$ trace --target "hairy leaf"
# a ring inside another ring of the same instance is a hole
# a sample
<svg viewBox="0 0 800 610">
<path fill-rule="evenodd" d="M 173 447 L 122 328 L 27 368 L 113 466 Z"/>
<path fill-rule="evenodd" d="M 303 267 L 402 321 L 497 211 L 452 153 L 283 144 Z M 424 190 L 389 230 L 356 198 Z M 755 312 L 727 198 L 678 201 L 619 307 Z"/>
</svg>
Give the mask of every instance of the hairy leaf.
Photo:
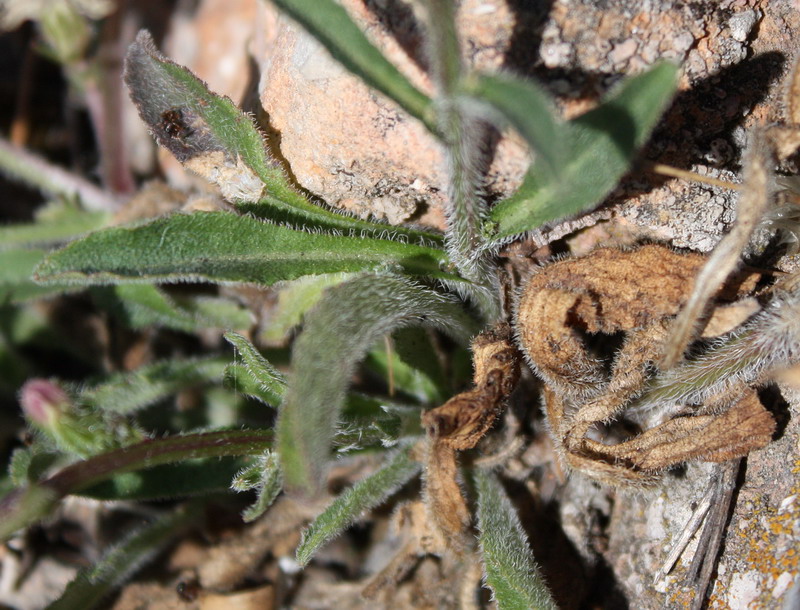
<svg viewBox="0 0 800 610">
<path fill-rule="evenodd" d="M 278 451 L 282 459 L 287 485 L 309 491 L 319 485 L 328 459 L 331 442 L 352 373 L 369 348 L 379 339 L 396 328 L 413 325 L 430 325 L 442 329 L 463 341 L 476 331 L 476 326 L 456 301 L 401 277 L 366 275 L 330 289 L 317 306 L 306 317 L 304 330 L 295 343 L 292 361 L 292 374 L 278 423 Z"/>
<path fill-rule="evenodd" d="M 264 455 L 258 458 L 256 464 L 241 472 L 234 480 L 231 486 L 235 491 L 243 491 L 253 488 L 257 489 L 257 497 L 256 502 L 245 510 L 242 515 L 244 522 L 252 522 L 266 512 L 283 489 L 283 478 L 279 459 L 276 453 L 268 450 Z M 255 479 L 250 482 L 246 479 Z"/>
<path fill-rule="evenodd" d="M 272 406 L 279 406 L 286 392 L 286 381 L 284 375 L 274 368 L 246 338 L 234 332 L 229 332 L 224 335 L 226 340 L 234 346 L 238 356 L 241 360 L 241 364 L 235 363 L 227 367 L 225 375 L 228 386 L 233 388 L 237 391 L 255 398 Z"/>
<path fill-rule="evenodd" d="M 91 567 L 82 569 L 74 580 L 70 582 L 61 597 L 46 608 L 49 610 L 69 610 L 77 608 L 88 610 L 95 607 L 116 588 L 123 584 L 139 569 L 167 545 L 184 533 L 187 528 L 202 518 L 204 513 L 201 507 L 195 504 L 189 504 L 178 508 L 158 518 L 152 522 L 129 533 L 117 544 L 107 550 L 99 561 Z"/>
<path fill-rule="evenodd" d="M 296 552 L 296 559 L 300 565 L 305 566 L 320 548 L 361 517 L 363 513 L 381 504 L 420 471 L 420 464 L 410 459 L 408 447 L 398 451 L 392 456 L 387 457 L 386 462 L 378 471 L 355 484 L 343 492 L 315 519 L 303 533 L 302 540 Z"/>
<path fill-rule="evenodd" d="M 228 362 L 225 357 L 207 357 L 184 360 L 169 360 L 150 364 L 133 371 L 117 374 L 101 384 L 81 392 L 80 400 L 104 410 L 118 413 L 129 414 L 151 405 L 184 388 L 204 384 L 221 382 Z"/>
<path fill-rule="evenodd" d="M 427 125 L 430 130 L 435 131 L 432 120 L 431 100 L 412 85 L 369 41 L 340 5 L 332 0 L 272 0 L 275 5 L 299 23 L 327 49 L 333 57 L 352 73 L 360 77 L 368 85 L 376 89 L 397 103 L 407 112 Z"/>
<path fill-rule="evenodd" d="M 135 329 L 156 325 L 186 332 L 193 332 L 208 328 L 248 328 L 253 322 L 253 316 L 248 310 L 226 299 L 211 297 L 190 297 L 175 299 L 157 287 L 147 284 L 128 284 L 107 288 L 95 288 L 95 296 L 100 303 L 110 309 L 112 313 L 121 314 L 128 326 Z"/>
<path fill-rule="evenodd" d="M 167 59 L 157 50 L 149 33 L 142 29 L 126 55 L 124 79 L 129 88 L 131 97 L 141 116 L 160 144 L 174 154 L 178 160 L 220 186 L 225 196 L 231 199 L 258 200 L 265 185 L 278 204 L 305 209 L 314 207 L 289 186 L 283 172 L 268 159 L 261 135 L 250 117 L 241 112 L 231 100 L 210 92 L 205 84 L 187 69 Z"/>
<path fill-rule="evenodd" d="M 414 243 L 439 240 L 433 233 L 403 228 L 396 228 L 380 223 L 361 220 L 345 213 L 316 205 L 292 187 L 281 168 L 268 158 L 261 135 L 251 117 L 238 110 L 231 100 L 212 93 L 205 84 L 187 69 L 167 59 L 156 48 L 149 33 L 141 31 L 130 48 L 126 60 L 124 77 L 142 119 L 147 124 L 160 145 L 168 149 L 185 166 L 220 187 L 223 195 L 247 211 L 274 221 L 304 226 L 330 229 L 363 231 L 376 236 L 383 232 L 401 234 Z M 319 9 L 315 6 L 312 12 L 317 15 Z"/>
<path fill-rule="evenodd" d="M 509 74 L 479 74 L 471 77 L 465 86 L 466 91 L 490 108 L 489 118 L 502 127 L 504 123 L 509 123 L 524 137 L 528 144 L 535 152 L 537 161 L 541 166 L 543 172 L 552 180 L 558 180 L 567 158 L 565 147 L 568 136 L 567 131 L 558 119 L 552 102 L 546 92 L 534 82 Z"/>
<path fill-rule="evenodd" d="M 600 203 L 629 168 L 636 152 L 646 141 L 674 92 L 677 82 L 677 67 L 671 64 L 661 62 L 647 72 L 627 80 L 595 109 L 566 124 L 567 136 L 566 165 L 561 169 L 559 179 L 554 179 L 542 161 L 536 161 L 530 169 L 519 191 L 493 208 L 491 219 L 494 243 L 501 243 L 509 238 L 537 228 L 546 223 L 566 218 L 590 209 Z"/>
<path fill-rule="evenodd" d="M 132 228 L 110 228 L 93 233 L 49 255 L 36 269 L 36 281 L 95 285 L 140 282 L 175 282 L 193 280 L 220 282 L 252 282 L 266 285 L 307 275 L 372 270 L 395 266 L 411 274 L 453 279 L 455 277 L 440 270 L 447 256 L 437 249 L 378 239 L 304 232 L 225 212 L 199 212 L 191 214 L 176 214 Z"/>
<path fill-rule="evenodd" d="M 35 268 L 47 254 L 47 250 L 37 249 L 14 248 L 6 250 L 0 249 L 0 302 L 9 301 L 13 303 L 20 303 L 34 299 L 47 297 L 70 291 L 74 292 L 78 288 L 57 282 L 47 286 L 38 285 L 31 279 Z"/>
<path fill-rule="evenodd" d="M 446 247 L 452 261 L 462 275 L 486 290 L 475 292 L 477 308 L 488 322 L 500 316 L 500 305 L 496 289 L 496 276 L 493 266 L 489 263 L 484 225 L 487 213 L 486 202 L 479 192 L 481 169 L 483 128 L 476 116 L 457 94 L 462 82 L 464 73 L 455 21 L 455 7 L 452 0 L 433 0 L 419 5 L 426 22 L 428 55 L 431 65 L 430 72 L 437 87 L 436 118 L 448 165 L 448 193 L 446 237 Z"/>
<path fill-rule="evenodd" d="M 491 588 L 500 610 L 523 610 L 531 608 L 556 610 L 557 606 L 553 600 L 536 565 L 526 536 L 518 517 L 501 484 L 493 474 L 485 470 L 477 469 L 474 474 L 478 498 L 477 511 L 480 549 L 485 569 L 486 584 Z"/>
<path fill-rule="evenodd" d="M 278 301 L 271 313 L 269 323 L 260 335 L 265 341 L 282 342 L 293 328 L 300 325 L 306 312 L 314 306 L 322 296 L 325 289 L 352 278 L 352 274 L 342 273 L 306 276 L 280 286 L 278 293 Z"/>
</svg>

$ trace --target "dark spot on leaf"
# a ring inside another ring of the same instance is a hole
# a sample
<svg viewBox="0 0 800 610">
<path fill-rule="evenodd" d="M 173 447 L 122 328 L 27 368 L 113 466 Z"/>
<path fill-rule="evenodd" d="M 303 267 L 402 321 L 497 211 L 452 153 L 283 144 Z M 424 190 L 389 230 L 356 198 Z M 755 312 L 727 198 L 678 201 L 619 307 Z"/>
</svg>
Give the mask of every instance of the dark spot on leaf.
<svg viewBox="0 0 800 610">
<path fill-rule="evenodd" d="M 175 139 L 181 140 L 192 135 L 192 129 L 186 123 L 182 110 L 177 107 L 173 107 L 161 114 L 161 127 L 168 136 Z"/>
</svg>

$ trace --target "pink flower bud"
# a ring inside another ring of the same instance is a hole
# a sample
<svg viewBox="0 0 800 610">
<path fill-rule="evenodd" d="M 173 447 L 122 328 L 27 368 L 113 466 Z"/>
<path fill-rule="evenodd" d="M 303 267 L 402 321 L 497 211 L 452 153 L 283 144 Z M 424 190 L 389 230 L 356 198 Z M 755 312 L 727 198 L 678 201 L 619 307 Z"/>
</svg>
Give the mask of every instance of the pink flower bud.
<svg viewBox="0 0 800 610">
<path fill-rule="evenodd" d="M 69 398 L 62 388 L 50 380 L 38 378 L 34 378 L 27 381 L 20 390 L 19 399 L 26 418 L 35 425 L 46 428 L 51 428 L 69 404 Z"/>
</svg>

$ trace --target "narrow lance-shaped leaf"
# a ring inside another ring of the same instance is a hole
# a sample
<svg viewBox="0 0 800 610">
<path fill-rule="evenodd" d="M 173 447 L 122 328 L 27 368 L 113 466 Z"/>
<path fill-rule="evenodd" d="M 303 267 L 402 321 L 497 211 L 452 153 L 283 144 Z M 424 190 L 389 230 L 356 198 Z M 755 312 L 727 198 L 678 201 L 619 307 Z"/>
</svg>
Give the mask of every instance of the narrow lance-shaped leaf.
<svg viewBox="0 0 800 610">
<path fill-rule="evenodd" d="M 537 228 L 545 224 L 569 217 L 588 210 L 600 203 L 629 169 L 636 152 L 646 141 L 672 96 L 677 83 L 677 68 L 671 64 L 661 62 L 647 72 L 627 80 L 595 109 L 566 124 L 568 143 L 565 155 L 567 161 L 558 179 L 554 179 L 543 162 L 538 161 L 533 164 L 518 192 L 495 206 L 491 212 L 489 229 L 495 244 L 502 243 L 512 237 Z"/>
<path fill-rule="evenodd" d="M 491 267 L 486 259 L 486 242 L 483 227 L 486 217 L 486 205 L 479 193 L 481 146 L 481 127 L 475 117 L 457 95 L 464 73 L 455 21 L 455 8 L 452 0 L 431 0 L 420 5 L 421 13 L 425 18 L 426 44 L 431 65 L 431 74 L 438 93 L 435 106 L 437 123 L 446 154 L 448 169 L 448 194 L 446 244 L 451 259 L 462 275 L 479 285 L 488 287 L 494 284 Z M 486 318 L 492 321 L 499 313 L 499 303 L 496 298 L 497 290 L 490 293 L 496 302 L 480 300 L 476 303 Z"/>
<path fill-rule="evenodd" d="M 330 54 L 350 71 L 361 78 L 368 85 L 376 89 L 397 103 L 410 114 L 423 122 L 432 131 L 436 131 L 431 111 L 431 100 L 410 83 L 382 54 L 365 36 L 340 5 L 332 0 L 272 0 L 276 6 L 302 25 L 318 41 L 326 47 Z"/>
<path fill-rule="evenodd" d="M 97 288 L 93 292 L 96 302 L 107 309 L 113 314 L 120 316 L 129 327 L 136 329 L 155 325 L 180 331 L 193 332 L 208 328 L 246 328 L 252 324 L 253 320 L 252 314 L 246 309 L 227 299 L 210 297 L 189 297 L 178 300 L 174 299 L 156 286 L 145 284 L 128 284 L 107 288 Z"/>
<path fill-rule="evenodd" d="M 70 610 L 76 608 L 87 610 L 95 607 L 117 587 L 121 585 L 168 544 L 184 533 L 187 527 L 200 520 L 205 513 L 199 504 L 189 504 L 180 507 L 146 525 L 131 532 L 105 553 L 94 566 L 82 569 L 74 580 L 70 582 L 60 598 L 48 606 L 46 610 Z"/>
<path fill-rule="evenodd" d="M 268 159 L 261 135 L 250 116 L 240 111 L 231 100 L 212 93 L 205 84 L 187 69 L 167 59 L 156 48 L 148 32 L 142 30 L 130 48 L 126 60 L 124 77 L 134 101 L 144 122 L 148 125 L 160 145 L 168 149 L 185 166 L 220 187 L 223 196 L 256 214 L 277 221 L 306 226 L 365 231 L 374 235 L 388 231 L 402 234 L 415 243 L 438 239 L 434 234 L 365 221 L 315 205 L 292 187 L 280 167 Z"/>
<path fill-rule="evenodd" d="M 241 364 L 235 363 L 226 369 L 226 381 L 234 390 L 253 397 L 272 406 L 279 406 L 283 399 L 286 391 L 286 381 L 284 375 L 272 366 L 244 336 L 229 331 L 224 336 L 227 341 L 233 345 L 237 353 L 237 358 L 241 358 Z"/>
<path fill-rule="evenodd" d="M 552 100 L 536 83 L 508 74 L 478 74 L 470 76 L 464 86 L 465 91 L 488 107 L 488 119 L 502 127 L 506 124 L 510 124 L 523 136 L 530 147 L 535 151 L 536 161 L 551 180 L 557 180 L 567 159 L 565 155 L 568 134 L 566 129 L 556 115 Z"/>
<path fill-rule="evenodd" d="M 228 362 L 227 358 L 216 356 L 212 357 L 179 360 L 171 360 L 150 364 L 133 371 L 117 374 L 100 384 L 81 392 L 80 399 L 100 409 L 117 413 L 129 414 L 151 405 L 184 388 L 204 384 L 221 382 Z"/>
<path fill-rule="evenodd" d="M 21 224 L 9 225 L 0 227 L 0 250 L 5 250 L 18 246 L 58 244 L 101 227 L 108 219 L 110 215 L 104 212 L 89 212 L 81 210 L 76 205 L 62 204 L 58 205 L 52 204 L 39 211 L 34 222 Z"/>
<path fill-rule="evenodd" d="M 379 339 L 396 328 L 413 325 L 430 325 L 441 329 L 464 341 L 478 329 L 460 304 L 452 299 L 400 277 L 366 275 L 329 290 L 317 306 L 306 317 L 304 330 L 295 343 L 289 387 L 278 422 L 278 451 L 282 459 L 287 485 L 311 491 L 320 483 L 329 457 L 331 442 L 352 373 L 367 351 Z"/>
<path fill-rule="evenodd" d="M 330 540 L 339 535 L 349 526 L 359 519 L 365 512 L 381 504 L 420 471 L 420 464 L 409 457 L 409 448 L 403 448 L 387 459 L 385 464 L 375 473 L 359 481 L 339 495 L 308 527 L 303 533 L 302 540 L 296 552 L 296 559 L 300 565 L 305 566 L 319 549 Z"/>
<path fill-rule="evenodd" d="M 289 187 L 285 177 L 279 168 L 269 162 L 261 135 L 255 127 L 252 118 L 241 112 L 230 99 L 213 94 L 202 81 L 185 68 L 176 64 L 165 57 L 157 50 L 149 33 L 142 29 L 126 55 L 124 79 L 142 118 L 149 127 L 160 144 L 172 152 L 178 160 L 221 187 L 225 196 L 232 199 L 258 200 L 265 185 L 270 190 L 271 195 L 288 206 L 309 207 L 310 203 Z"/>
<path fill-rule="evenodd" d="M 501 484 L 491 472 L 477 468 L 474 475 L 478 497 L 478 507 L 477 511 L 480 549 L 485 569 L 486 584 L 492 589 L 499 610 L 526 610 L 531 608 L 557 610 L 557 606 L 552 598 L 535 562 L 526 536 L 518 517 Z"/>
<path fill-rule="evenodd" d="M 249 282 L 267 285 L 308 275 L 339 272 L 354 272 L 396 266 L 408 273 L 446 279 L 459 279 L 440 270 L 447 256 L 438 249 L 378 239 L 304 232 L 225 212 L 198 212 L 191 214 L 176 214 L 132 228 L 110 228 L 93 233 L 49 255 L 36 270 L 36 281 L 92 285 L 115 284 L 130 282 L 177 282 L 193 280 L 217 282 Z"/>
<path fill-rule="evenodd" d="M 352 274 L 336 273 L 302 277 L 276 288 L 278 295 L 278 300 L 271 312 L 268 326 L 261 332 L 262 340 L 278 342 L 284 340 L 290 331 L 301 324 L 304 314 L 315 305 L 322 296 L 325 289 L 353 278 Z"/>
</svg>

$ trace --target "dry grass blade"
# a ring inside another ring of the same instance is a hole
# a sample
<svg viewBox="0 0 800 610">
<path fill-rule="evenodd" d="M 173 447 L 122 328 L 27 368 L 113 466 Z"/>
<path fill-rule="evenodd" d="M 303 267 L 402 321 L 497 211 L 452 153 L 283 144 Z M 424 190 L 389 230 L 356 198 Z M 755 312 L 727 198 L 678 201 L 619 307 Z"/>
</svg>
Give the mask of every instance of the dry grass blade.
<svg viewBox="0 0 800 610">
<path fill-rule="evenodd" d="M 742 194 L 739 200 L 736 221 L 732 229 L 718 244 L 695 279 L 693 291 L 686 305 L 673 324 L 671 338 L 666 347 L 661 363 L 662 371 L 671 368 L 682 359 L 687 347 L 696 336 L 698 321 L 703 315 L 711 298 L 715 294 L 738 264 L 741 253 L 763 215 L 771 196 L 772 178 L 772 154 L 763 132 L 755 132 L 745 162 L 745 172 Z"/>
</svg>

